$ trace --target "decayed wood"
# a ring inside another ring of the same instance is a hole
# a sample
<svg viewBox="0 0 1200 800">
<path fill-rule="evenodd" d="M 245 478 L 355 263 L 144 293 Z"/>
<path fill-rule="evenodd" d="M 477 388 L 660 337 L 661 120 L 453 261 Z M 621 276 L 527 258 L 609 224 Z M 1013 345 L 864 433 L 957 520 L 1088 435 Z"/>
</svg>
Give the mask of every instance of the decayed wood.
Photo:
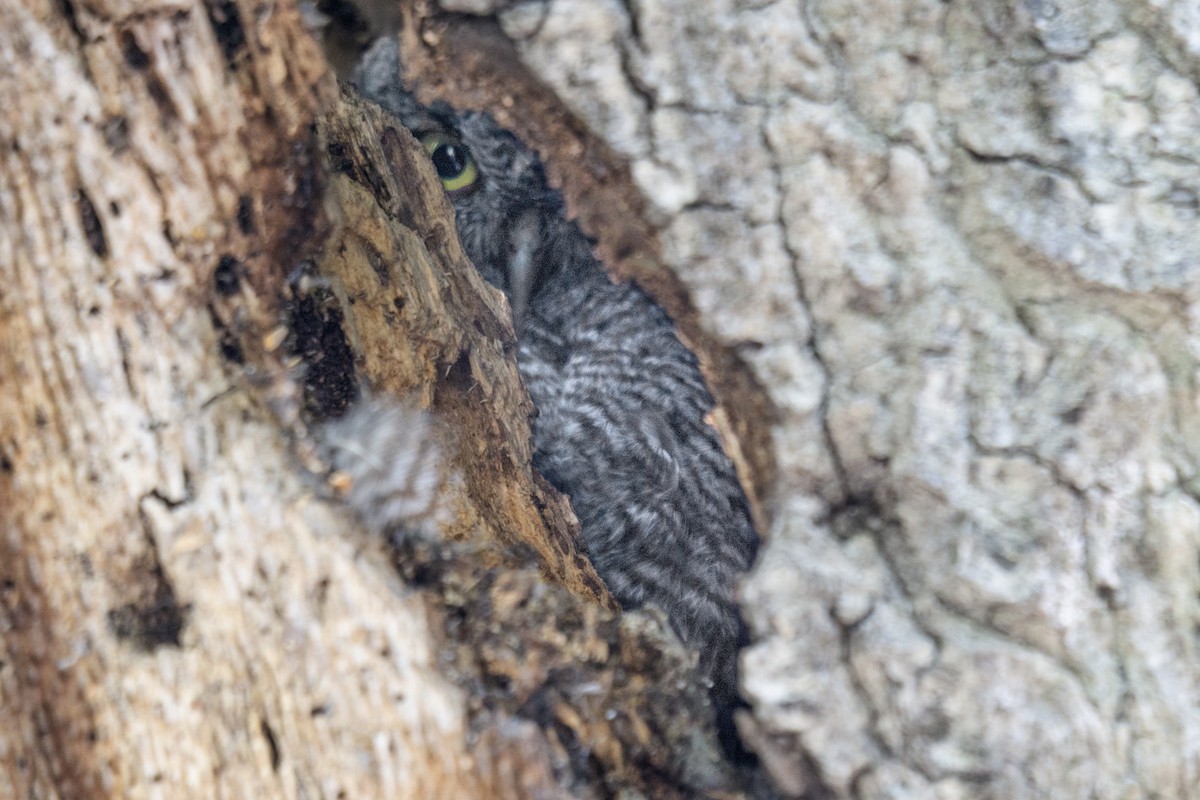
<svg viewBox="0 0 1200 800">
<path fill-rule="evenodd" d="M 458 495 L 444 546 L 407 537 L 395 558 L 400 573 L 422 586 L 433 617 L 442 621 L 437 648 L 453 681 L 469 688 L 468 721 L 471 738 L 481 744 L 477 764 L 491 796 L 527 797 L 538 791 L 602 797 L 621 789 L 664 798 L 730 791 L 732 784 L 713 741 L 707 697 L 693 674 L 694 663 L 659 616 L 622 617 L 574 542 L 576 525 L 567 505 L 529 468 L 529 401 L 515 371 L 509 316 L 501 295 L 486 285 L 464 256 L 453 232 L 453 215 L 422 146 L 375 106 L 346 93 L 322 115 L 319 129 L 330 167 L 329 195 L 339 218 L 313 266 L 325 297 L 292 316 L 323 320 L 320 342 L 301 346 L 306 384 L 325 387 L 338 380 L 341 353 L 353 353 L 357 377 L 431 411 L 445 437 L 450 463 L 461 484 L 449 480 L 444 490 Z M 327 412 L 319 391 L 310 397 L 308 413 L 316 418 Z M 540 575 L 562 586 L 546 586 Z"/>
<path fill-rule="evenodd" d="M 345 350 L 336 334 L 328 347 L 314 341 L 306 358 L 307 381 L 321 383 L 330 369 L 341 375 L 338 352 L 353 353 L 357 375 L 377 391 L 390 393 L 422 408 L 431 408 L 448 438 L 447 456 L 463 479 L 455 499 L 457 515 L 447 534 L 460 537 L 483 531 L 500 543 L 524 543 L 536 552 L 547 574 L 577 594 L 615 609 L 616 605 L 578 546 L 578 526 L 565 500 L 530 469 L 530 418 L 533 408 L 517 374 L 513 358 L 514 336 L 503 295 L 487 286 L 463 254 L 453 227 L 453 214 L 438 183 L 427 166 L 428 157 L 406 130 L 386 121 L 380 109 L 347 93 L 321 118 L 320 129 L 330 167 L 330 200 L 338 208 L 338 222 L 316 259 L 316 274 L 327 282 L 337 310 L 316 309 L 311 313 L 344 320 Z M 328 413 L 328 409 L 312 408 L 314 414 Z"/>
<path fill-rule="evenodd" d="M 412 167 L 423 155 L 405 132 L 381 127 L 377 112 L 341 99 L 289 5 L 262 16 L 250 3 L 34 5 L 0 3 L 0 103 L 0 271 L 0 747 L 0 797 L 456 797 L 607 796 L 625 790 L 664 798 L 728 786 L 706 732 L 708 709 L 681 647 L 656 617 L 616 617 L 600 583 L 573 544 L 568 509 L 528 469 L 528 401 L 517 384 L 502 303 L 461 258 L 439 187 Z M 448 429 L 447 449 L 462 478 L 450 544 L 411 542 L 396 553 L 358 529 L 309 470 L 309 425 L 350 397 L 361 379 L 429 405 Z M 286 352 L 297 341 L 305 275 L 318 285 L 311 316 L 344 344 L 297 368 Z M 306 380 L 329 390 L 304 395 Z"/>
<path fill-rule="evenodd" d="M 241 387 L 237 359 L 264 372 L 213 327 L 210 306 L 226 292 L 271 286 L 321 217 L 320 176 L 312 125 L 321 94 L 321 64 L 294 11 L 284 6 L 262 21 L 249 5 L 135 4 L 1 4 L 3 181 L 0 190 L 0 576 L 0 797 L 433 796 L 480 786 L 467 756 L 461 693 L 440 678 L 422 602 L 398 592 L 390 565 L 368 545 L 348 538 L 344 516 L 315 500 L 287 454 L 278 428 Z"/>
</svg>

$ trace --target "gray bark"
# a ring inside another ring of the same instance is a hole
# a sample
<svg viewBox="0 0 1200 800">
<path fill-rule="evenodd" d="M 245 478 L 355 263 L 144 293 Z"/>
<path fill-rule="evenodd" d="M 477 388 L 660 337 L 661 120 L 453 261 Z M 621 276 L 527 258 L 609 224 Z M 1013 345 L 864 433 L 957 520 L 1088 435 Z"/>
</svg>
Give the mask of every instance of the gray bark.
<svg viewBox="0 0 1200 800">
<path fill-rule="evenodd" d="M 744 733 L 782 789 L 797 795 L 867 798 L 1200 798 L 1200 160 L 1200 16 L 1184 0 L 1027 3 L 673 0 L 443 1 L 443 7 L 496 14 L 526 64 L 629 162 L 653 229 L 628 226 L 615 269 L 655 285 L 716 384 L 725 377 L 714 339 L 741 353 L 779 413 L 718 415 L 749 485 L 776 469 L 773 492 L 759 512 L 767 545 L 742 598 L 757 641 L 743 656 Z M 690 735 L 702 726 L 684 665 L 651 619 L 617 623 L 599 606 L 540 583 L 535 567 L 454 552 L 434 594 L 402 586 L 378 544 L 313 493 L 269 410 L 289 407 L 289 376 L 273 349 L 283 268 L 328 221 L 358 206 L 365 193 L 342 175 L 327 194 L 314 131 L 324 72 L 289 5 L 262 17 L 252 3 L 0 3 L 0 142 L 4 155 L 0 206 L 0 796 L 534 796 L 680 793 L 683 778 L 720 785 Z M 403 204 L 355 222 L 453 278 L 455 314 L 474 292 L 428 208 Z M 593 209 L 572 188 L 572 166 L 617 174 L 567 126 L 545 126 L 547 166 L 584 222 L 641 206 L 618 187 Z M 565 538 L 530 534 L 551 575 L 583 596 L 599 597 Z M 343 294 L 356 345 L 387 340 L 383 308 L 356 312 Z M 654 265 L 652 235 L 699 308 L 693 315 Z M 523 454 L 517 390 L 494 432 Z M 539 512 L 512 528 L 483 510 L 471 519 L 494 535 L 540 529 Z M 229 296 L 216 278 L 222 264 L 236 263 L 245 281 Z M 545 720 L 515 713 L 533 695 L 549 698 Z M 558 733 L 595 754 L 578 772 Z M 382 347 L 359 361 L 386 372 L 396 356 Z M 374 268 L 367 257 L 337 278 L 347 287 Z M 220 357 L 234 347 L 252 367 L 245 372 Z M 394 219 L 415 206 L 419 236 Z M 437 377 L 423 354 L 409 366 Z"/>
<path fill-rule="evenodd" d="M 742 595 L 758 641 L 742 659 L 759 744 L 781 784 L 812 787 L 811 769 L 834 796 L 859 798 L 1200 797 L 1200 202 L 1200 14 L 1186 0 L 1029 3 L 671 0 L 554 0 L 543 3 L 490 3 L 528 65 L 604 138 L 629 158 L 662 236 L 666 258 L 690 289 L 704 325 L 742 353 L 782 414 L 772 433 L 779 471 L 766 550 Z"/>
</svg>

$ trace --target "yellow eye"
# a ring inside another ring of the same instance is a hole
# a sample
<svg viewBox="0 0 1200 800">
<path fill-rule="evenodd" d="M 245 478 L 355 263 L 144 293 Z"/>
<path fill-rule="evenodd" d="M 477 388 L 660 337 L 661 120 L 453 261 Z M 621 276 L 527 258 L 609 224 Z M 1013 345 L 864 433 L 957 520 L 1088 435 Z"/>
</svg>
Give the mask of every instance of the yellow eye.
<svg viewBox="0 0 1200 800">
<path fill-rule="evenodd" d="M 475 163 L 467 147 L 459 141 L 443 133 L 431 132 L 421 136 L 421 142 L 431 159 L 445 190 L 452 192 L 470 187 L 478 180 L 478 173 Z"/>
</svg>

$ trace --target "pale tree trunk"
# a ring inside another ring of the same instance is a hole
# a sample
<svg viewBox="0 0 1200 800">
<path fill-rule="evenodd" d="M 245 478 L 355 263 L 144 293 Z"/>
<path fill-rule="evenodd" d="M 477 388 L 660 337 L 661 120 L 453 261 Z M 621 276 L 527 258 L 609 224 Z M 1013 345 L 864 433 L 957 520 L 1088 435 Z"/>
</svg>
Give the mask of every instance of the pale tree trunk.
<svg viewBox="0 0 1200 800">
<path fill-rule="evenodd" d="M 666 259 L 691 290 L 705 326 L 741 352 L 780 412 L 771 432 L 779 469 L 765 551 L 742 596 L 758 642 L 743 657 L 743 687 L 753 705 L 762 751 L 781 782 L 855 798 L 1195 798 L 1200 796 L 1200 15 L 1192 0 L 1062 0 L 1058 2 L 574 0 L 514 4 L 445 2 L 448 7 L 493 6 L 524 61 L 629 160 L 661 233 Z"/>
<path fill-rule="evenodd" d="M 1033 3 L 667 0 L 442 1 L 446 9 L 494 15 L 480 23 L 412 2 L 400 41 L 423 96 L 489 109 L 535 147 L 615 275 L 636 277 L 673 313 L 724 406 L 716 415 L 768 541 L 742 596 L 756 642 L 743 656 L 744 736 L 784 792 L 797 796 L 875 798 L 1200 797 L 1200 223 L 1200 21 L 1185 0 Z M 234 3 L 0 3 L 0 671 L 0 797 L 389 797 L 692 796 L 729 786 L 696 731 L 704 714 L 681 657 L 655 618 L 619 621 L 573 542 L 570 514 L 528 468 L 528 402 L 515 382 L 503 309 L 461 259 L 438 188 L 415 168 L 421 153 L 368 109 L 341 102 L 293 7 Z M 305 425 L 354 394 L 362 377 L 450 420 L 452 531 L 504 545 L 408 555 L 438 565 L 418 582 L 326 499 Z M 286 328 L 298 316 L 325 326 L 298 369 L 283 357 Z M 295 285 L 312 271 L 315 301 Z M 330 390 L 301 398 L 304 380 Z"/>
</svg>

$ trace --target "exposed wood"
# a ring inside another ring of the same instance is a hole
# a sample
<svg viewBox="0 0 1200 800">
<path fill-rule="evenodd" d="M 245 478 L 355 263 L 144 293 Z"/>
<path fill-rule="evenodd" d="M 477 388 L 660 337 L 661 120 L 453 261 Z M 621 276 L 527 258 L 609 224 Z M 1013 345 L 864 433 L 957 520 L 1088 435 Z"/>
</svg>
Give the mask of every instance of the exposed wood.
<svg viewBox="0 0 1200 800">
<path fill-rule="evenodd" d="M 432 409 L 447 440 L 447 455 L 462 477 L 462 488 L 454 487 L 457 516 L 447 534 L 459 538 L 484 532 L 503 544 L 525 543 L 536 552 L 547 574 L 578 595 L 613 608 L 617 607 L 577 544 L 578 525 L 565 500 L 532 471 L 529 421 L 533 408 L 519 378 L 513 357 L 514 337 L 504 296 L 487 286 L 463 254 L 454 230 L 452 209 L 427 165 L 428 157 L 407 131 L 386 120 L 379 109 L 348 94 L 321 118 L 320 130 L 330 165 L 330 200 L 338 210 L 338 223 L 315 261 L 315 274 L 327 282 L 333 302 L 307 311 L 323 319 L 332 343 L 311 342 L 305 345 L 306 381 L 333 385 L 346 370 L 338 354 L 354 354 L 353 373 L 377 390 L 405 398 L 418 407 Z M 318 416 L 332 409 L 315 407 L 310 410 Z"/>
<path fill-rule="evenodd" d="M 408 134 L 382 125 L 377 112 L 341 98 L 292 7 L 237 4 L 24 5 L 0 3 L 0 61 L 12 67 L 1 80 L 0 289 L 0 652 L 0 797 L 507 797 L 607 796 L 626 791 L 670 798 L 729 786 L 708 731 L 708 709 L 688 657 L 660 619 L 638 615 L 621 619 L 574 543 L 570 510 L 528 469 L 528 401 L 517 380 L 501 298 L 481 282 L 457 249 L 443 195 Z M 385 541 L 365 533 L 332 500 L 312 453 L 313 425 L 354 397 L 362 379 L 432 408 L 443 427 L 456 482 L 449 543 Z"/>
<path fill-rule="evenodd" d="M 345 516 L 313 497 L 273 421 L 243 388 L 243 368 L 271 382 L 266 357 L 238 350 L 213 324 L 213 303 L 234 291 L 269 298 L 322 219 L 322 175 L 313 124 L 321 98 L 332 96 L 318 56 L 293 10 L 281 7 L 266 21 L 245 5 L 140 4 L 0 4 L 4 179 L 0 187 L 0 339 L 0 593 L 0 795 L 8 797 L 437 796 L 480 784 L 467 756 L 461 693 L 440 678 L 423 603 L 402 591 L 379 547 L 348 537 Z M 271 305 L 247 303 L 245 329 L 261 328 Z"/>
</svg>

